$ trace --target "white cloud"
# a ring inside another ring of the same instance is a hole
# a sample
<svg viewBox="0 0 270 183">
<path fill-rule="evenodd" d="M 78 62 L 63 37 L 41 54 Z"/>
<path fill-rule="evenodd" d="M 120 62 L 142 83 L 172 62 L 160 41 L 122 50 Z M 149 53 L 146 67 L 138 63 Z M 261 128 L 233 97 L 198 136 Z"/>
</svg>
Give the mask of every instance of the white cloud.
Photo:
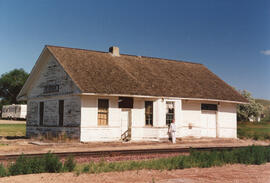
<svg viewBox="0 0 270 183">
<path fill-rule="evenodd" d="M 262 50 L 261 53 L 265 55 L 270 55 L 270 50 Z"/>
</svg>

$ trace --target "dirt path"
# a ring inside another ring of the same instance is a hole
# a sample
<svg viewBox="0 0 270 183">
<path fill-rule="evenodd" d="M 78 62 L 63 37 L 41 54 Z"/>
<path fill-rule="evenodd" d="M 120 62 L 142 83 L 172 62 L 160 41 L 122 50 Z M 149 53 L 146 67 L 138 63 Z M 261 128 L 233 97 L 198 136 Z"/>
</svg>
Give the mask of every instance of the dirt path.
<svg viewBox="0 0 270 183">
<path fill-rule="evenodd" d="M 96 174 L 83 174 L 77 175 L 74 173 L 49 174 L 47 173 L 32 175 L 24 175 L 9 177 L 5 177 L 0 179 L 0 183 L 37 183 L 35 182 L 44 183 L 59 183 L 63 182 L 68 183 L 82 183 L 86 182 L 101 183 L 109 183 L 118 182 L 123 183 L 130 182 L 128 183 L 148 182 L 171 183 L 212 183 L 216 182 L 229 183 L 235 182 L 240 183 L 266 183 L 270 182 L 270 163 L 262 165 L 227 165 L 222 167 L 202 168 L 195 168 L 180 170 L 165 171 L 149 170 L 132 171 L 120 172 L 115 172 Z"/>
<path fill-rule="evenodd" d="M 25 153 L 23 154 L 32 153 L 46 153 L 50 151 L 53 152 L 64 152 L 87 151 L 112 150 L 138 149 L 144 149 L 167 148 L 184 148 L 195 147 L 193 148 L 200 147 L 209 147 L 216 146 L 220 147 L 231 146 L 246 146 L 255 144 L 256 145 L 269 145 L 270 141 L 258 141 L 250 140 L 228 139 L 196 139 L 185 139 L 177 140 L 177 144 L 173 144 L 169 142 L 130 142 L 126 143 L 120 142 L 103 142 L 83 143 L 75 142 L 59 143 L 55 142 L 49 143 L 45 142 L 45 143 L 35 140 L 29 139 L 21 139 L 13 140 L 1 139 L 0 144 L 3 144 L 0 149 L 0 155 L 9 154 L 18 154 Z M 37 142 L 37 144 L 33 144 L 30 142 Z"/>
<path fill-rule="evenodd" d="M 203 138 L 190 138 L 186 137 L 188 138 L 177 139 L 177 143 L 173 144 L 167 141 L 159 142 L 133 142 L 124 143 L 120 141 L 110 142 L 99 142 L 83 143 L 71 141 L 66 141 L 65 143 L 61 143 L 55 139 L 54 141 L 40 141 L 37 139 L 12 139 L 0 138 L 0 155 L 10 154 L 45 153 L 49 151 L 54 152 L 64 152 L 87 151 L 112 150 L 138 149 L 144 149 L 167 148 L 185 148 L 194 147 L 192 148 L 201 147 L 211 147 L 216 146 L 220 147 L 229 146 L 236 146 L 259 145 L 270 145 L 270 141 L 265 141 L 243 140 L 239 139 Z M 0 124 L 22 124 L 26 121 L 21 121 L 3 120 L 0 119 Z"/>
<path fill-rule="evenodd" d="M 13 120 L 6 120 L 0 119 L 0 124 L 26 124 L 26 121 L 22 120 L 23 121 Z"/>
</svg>

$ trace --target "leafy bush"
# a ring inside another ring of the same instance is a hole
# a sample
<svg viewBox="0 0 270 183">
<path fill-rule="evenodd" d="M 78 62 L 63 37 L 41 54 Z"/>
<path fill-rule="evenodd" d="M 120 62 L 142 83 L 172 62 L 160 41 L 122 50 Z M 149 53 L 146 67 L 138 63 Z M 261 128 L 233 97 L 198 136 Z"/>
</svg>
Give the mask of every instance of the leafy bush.
<svg viewBox="0 0 270 183">
<path fill-rule="evenodd" d="M 45 163 L 44 164 L 46 173 L 47 172 L 53 173 L 60 172 L 62 169 L 62 164 L 57 156 L 50 153 L 46 153 L 48 154 L 45 154 L 44 159 Z"/>
<path fill-rule="evenodd" d="M 73 156 L 69 156 L 67 160 L 65 162 L 63 167 L 64 169 L 64 171 L 68 171 L 69 172 L 73 171 L 76 165 L 75 161 L 74 160 Z"/>
<path fill-rule="evenodd" d="M 256 102 L 256 101 L 248 91 L 244 90 L 239 90 L 239 93 L 249 101 L 249 103 L 247 104 L 238 104 L 237 107 L 237 120 L 240 121 L 248 121 L 250 117 L 251 118 L 255 119 L 261 115 L 259 114 L 262 114 L 264 108 L 262 104 Z"/>
<path fill-rule="evenodd" d="M 10 175 L 30 174 L 35 173 L 41 173 L 45 172 L 54 173 L 66 171 L 73 171 L 76 165 L 75 161 L 74 161 L 73 157 L 69 157 L 64 163 L 64 166 L 63 164 L 56 155 L 49 153 L 48 153 L 38 158 L 28 158 L 23 155 L 22 155 L 17 159 L 15 163 L 11 164 L 8 168 L 8 171 Z"/>
<path fill-rule="evenodd" d="M 90 171 L 90 167 L 91 166 L 87 165 L 83 167 L 82 172 L 85 173 L 89 172 Z"/>
<path fill-rule="evenodd" d="M 30 161 L 22 155 L 16 160 L 16 161 L 13 165 L 12 163 L 8 169 L 10 174 L 13 175 L 26 174 L 30 174 L 32 173 L 31 168 L 29 165 L 30 165 Z"/>
<path fill-rule="evenodd" d="M 0 177 L 2 177 L 7 176 L 7 172 L 4 166 L 2 165 L 4 164 L 0 164 Z"/>
</svg>

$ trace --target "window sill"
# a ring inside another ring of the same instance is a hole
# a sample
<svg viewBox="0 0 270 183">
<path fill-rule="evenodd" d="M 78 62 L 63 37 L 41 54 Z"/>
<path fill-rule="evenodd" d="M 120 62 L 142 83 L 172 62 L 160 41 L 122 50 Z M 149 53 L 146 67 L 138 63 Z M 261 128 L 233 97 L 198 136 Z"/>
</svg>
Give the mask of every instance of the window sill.
<svg viewBox="0 0 270 183">
<path fill-rule="evenodd" d="M 151 125 L 146 125 L 143 127 L 149 128 L 153 128 L 155 126 Z"/>
<path fill-rule="evenodd" d="M 108 125 L 99 125 L 96 127 L 111 127 Z"/>
</svg>

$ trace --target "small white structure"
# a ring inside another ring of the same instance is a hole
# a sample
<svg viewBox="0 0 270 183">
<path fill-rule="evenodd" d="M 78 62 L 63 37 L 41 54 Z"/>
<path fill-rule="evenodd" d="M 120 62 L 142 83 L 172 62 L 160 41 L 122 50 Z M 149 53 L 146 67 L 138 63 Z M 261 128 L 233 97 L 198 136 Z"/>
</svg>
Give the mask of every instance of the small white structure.
<svg viewBox="0 0 270 183">
<path fill-rule="evenodd" d="M 157 140 L 168 138 L 168 126 L 174 118 L 177 130 L 176 137 L 192 136 L 197 137 L 212 137 L 237 138 L 236 104 L 248 102 L 240 94 L 201 64 L 148 57 L 142 57 L 120 54 L 118 47 L 111 47 L 109 52 L 101 52 L 88 50 L 51 46 L 45 46 L 26 83 L 18 96 L 18 100 L 27 100 L 28 107 L 27 128 L 27 135 L 32 136 L 42 134 L 51 133 L 56 135 L 63 132 L 84 142 L 93 141 L 114 141 L 122 139 L 141 140 Z"/>
<path fill-rule="evenodd" d="M 26 119 L 27 111 L 27 105 L 21 104 L 14 104 L 12 105 L 4 105 L 2 108 L 2 118 L 5 119 Z"/>
<path fill-rule="evenodd" d="M 249 122 L 260 122 L 261 120 L 261 115 L 260 115 L 256 117 L 254 117 L 253 115 L 247 119 L 249 119 Z"/>
</svg>

